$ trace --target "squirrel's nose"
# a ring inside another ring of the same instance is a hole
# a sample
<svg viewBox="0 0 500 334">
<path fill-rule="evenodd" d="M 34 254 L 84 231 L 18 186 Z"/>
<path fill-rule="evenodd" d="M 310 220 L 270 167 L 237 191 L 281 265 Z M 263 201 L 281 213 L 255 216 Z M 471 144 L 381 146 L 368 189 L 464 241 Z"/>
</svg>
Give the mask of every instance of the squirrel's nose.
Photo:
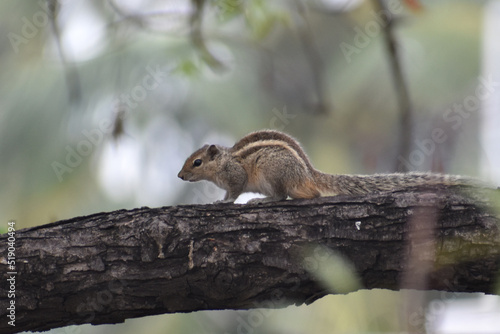
<svg viewBox="0 0 500 334">
<path fill-rule="evenodd" d="M 184 176 L 185 175 L 181 174 L 181 172 L 179 172 L 178 175 L 179 178 L 183 180 L 184 180 Z"/>
</svg>

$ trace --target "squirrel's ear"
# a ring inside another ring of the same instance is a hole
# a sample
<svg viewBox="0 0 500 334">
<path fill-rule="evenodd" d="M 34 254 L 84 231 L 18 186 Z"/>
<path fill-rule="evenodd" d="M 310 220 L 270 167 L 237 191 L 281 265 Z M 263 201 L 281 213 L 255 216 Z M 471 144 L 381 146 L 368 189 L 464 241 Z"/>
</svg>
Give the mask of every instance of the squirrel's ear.
<svg viewBox="0 0 500 334">
<path fill-rule="evenodd" d="M 215 146 L 217 145 L 210 145 L 207 150 L 208 154 L 211 160 L 212 159 L 213 159 L 215 155 L 217 155 L 219 153 L 219 149 Z"/>
</svg>

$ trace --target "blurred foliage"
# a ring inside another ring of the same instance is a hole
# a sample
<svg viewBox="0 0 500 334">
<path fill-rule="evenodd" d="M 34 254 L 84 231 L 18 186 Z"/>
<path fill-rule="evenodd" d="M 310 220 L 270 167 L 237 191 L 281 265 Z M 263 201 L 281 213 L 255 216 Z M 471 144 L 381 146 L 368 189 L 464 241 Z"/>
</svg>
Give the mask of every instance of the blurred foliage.
<svg viewBox="0 0 500 334">
<path fill-rule="evenodd" d="M 198 47 L 190 38 L 189 19 L 194 9 L 190 1 L 120 1 L 76 0 L 60 2 L 55 17 L 42 1 L 4 1 L 0 3 L 0 26 L 3 33 L 0 42 L 0 222 L 16 219 L 18 229 L 84 214 L 145 205 L 152 206 L 210 202 L 221 197 L 221 192 L 206 184 L 184 184 L 175 177 L 187 154 L 207 142 L 231 145 L 236 139 L 253 130 L 273 127 L 298 137 L 318 169 L 333 173 L 367 173 L 392 171 L 397 160 L 398 106 L 380 25 L 371 1 L 312 1 L 205 0 L 200 31 L 207 52 L 224 65 L 224 69 L 209 67 Z M 480 73 L 482 8 L 484 1 L 406 1 L 398 3 L 396 31 L 414 110 L 414 142 L 427 138 L 435 127 L 442 127 L 450 138 L 413 169 L 472 174 L 477 174 L 477 112 L 455 130 L 443 120 L 443 113 L 454 103 L 461 103 L 476 90 Z M 364 291 L 344 296 L 328 296 L 309 306 L 271 311 L 253 333 L 298 333 L 398 331 L 403 328 L 399 320 L 403 318 L 400 294 L 383 291 Z M 132 320 L 118 326 L 78 327 L 83 333 L 134 332 L 147 326 L 149 332 L 219 333 L 236 331 L 241 317 L 245 320 L 251 313 L 227 311 L 172 315 Z M 357 49 L 349 55 L 340 47 L 344 42 Z"/>
<path fill-rule="evenodd" d="M 320 245 L 308 247 L 305 251 L 303 263 L 304 263 L 304 268 L 309 272 L 330 291 L 337 294 L 344 294 L 356 291 L 362 288 L 361 281 L 352 264 L 340 254 L 337 252 Z"/>
</svg>

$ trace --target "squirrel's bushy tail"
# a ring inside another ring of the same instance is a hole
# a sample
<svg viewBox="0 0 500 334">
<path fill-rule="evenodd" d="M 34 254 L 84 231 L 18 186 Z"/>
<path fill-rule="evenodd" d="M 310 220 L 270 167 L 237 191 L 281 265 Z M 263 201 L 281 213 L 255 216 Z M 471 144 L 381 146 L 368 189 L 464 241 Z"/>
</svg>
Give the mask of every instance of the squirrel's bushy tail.
<svg viewBox="0 0 500 334">
<path fill-rule="evenodd" d="M 377 174 L 371 175 L 336 175 L 326 174 L 316 170 L 313 177 L 322 196 L 347 195 L 360 195 L 375 192 L 402 190 L 410 188 L 440 185 L 448 186 L 457 185 L 475 185 L 474 180 L 452 175 L 414 172 L 410 173 Z"/>
</svg>

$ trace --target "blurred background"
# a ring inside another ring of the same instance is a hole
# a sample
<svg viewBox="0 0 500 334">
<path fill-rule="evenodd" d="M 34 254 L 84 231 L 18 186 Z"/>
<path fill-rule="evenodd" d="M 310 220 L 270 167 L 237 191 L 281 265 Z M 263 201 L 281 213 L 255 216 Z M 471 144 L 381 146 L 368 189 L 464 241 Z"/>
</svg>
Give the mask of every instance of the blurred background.
<svg viewBox="0 0 500 334">
<path fill-rule="evenodd" d="M 265 128 L 285 131 L 300 141 L 317 169 L 331 173 L 367 173 L 417 170 L 469 175 L 500 185 L 500 1 L 416 0 L 272 0 L 105 0 L 0 1 L 0 223 L 0 232 L 5 233 L 8 220 L 15 219 L 18 229 L 82 215 L 125 208 L 212 202 L 223 197 L 223 192 L 211 184 L 182 182 L 176 176 L 187 156 L 205 143 L 230 145 L 249 132 Z M 498 333 L 500 326 L 500 300 L 496 297 L 439 293 L 393 292 L 374 290 L 325 297 L 309 306 L 291 307 L 282 310 L 212 311 L 132 319 L 115 326 L 82 326 L 58 329 L 52 332 L 93 333 L 135 333 L 146 329 L 150 333 L 351 333 L 416 331 L 432 333 Z M 255 318 L 263 319 L 253 326 L 241 325 Z"/>
</svg>

